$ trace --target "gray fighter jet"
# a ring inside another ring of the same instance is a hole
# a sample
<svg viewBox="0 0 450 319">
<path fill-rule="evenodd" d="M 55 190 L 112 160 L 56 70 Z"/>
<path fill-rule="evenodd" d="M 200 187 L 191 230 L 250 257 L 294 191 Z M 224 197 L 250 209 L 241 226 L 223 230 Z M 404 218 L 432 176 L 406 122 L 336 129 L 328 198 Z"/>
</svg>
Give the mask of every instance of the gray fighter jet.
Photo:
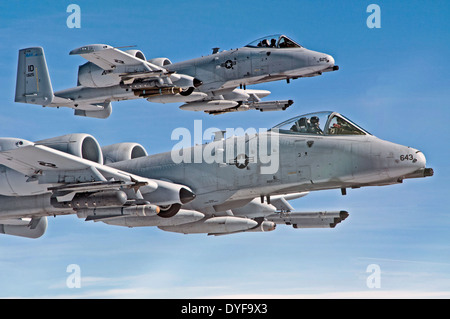
<svg viewBox="0 0 450 319">
<path fill-rule="evenodd" d="M 145 55 L 139 50 L 122 50 L 108 45 L 100 44 L 87 45 L 71 51 L 70 55 L 80 55 L 89 61 L 79 67 L 77 87 L 55 92 L 53 91 L 43 49 L 39 47 L 20 49 L 19 54 L 15 101 L 52 107 L 68 107 L 75 109 L 75 115 L 99 118 L 108 118 L 112 110 L 111 102 L 116 101 L 143 98 L 156 103 L 185 103 L 179 107 L 183 110 L 202 111 L 212 114 L 251 110 L 269 111 L 284 110 L 292 104 L 293 100 L 261 101 L 271 91 L 246 89 L 247 85 L 274 81 L 283 79 L 287 80 L 320 75 L 324 72 L 339 70 L 332 56 L 322 53 L 308 50 L 284 35 L 272 35 L 254 41 L 242 48 L 221 51 L 216 47 L 211 55 L 173 64 L 168 58 L 157 58 L 146 60 Z"/>
<path fill-rule="evenodd" d="M 295 228 L 332 228 L 349 216 L 345 210 L 313 212 L 296 212 L 288 201 L 305 195 L 312 191 L 340 189 L 345 196 L 346 189 L 402 183 L 404 179 L 432 176 L 434 170 L 427 168 L 424 154 L 418 150 L 379 139 L 336 112 L 322 112 L 295 117 L 269 130 L 224 138 L 222 132 L 215 133 L 213 142 L 188 148 L 173 148 L 170 152 L 149 156 L 143 147 L 134 143 L 122 143 L 101 147 L 91 135 L 75 134 L 33 142 L 17 138 L 0 138 L 0 233 L 35 238 L 42 236 L 47 228 L 46 216 L 72 214 L 89 221 L 99 221 L 112 225 L 131 227 L 156 226 L 163 230 L 188 234 L 201 233 L 219 235 L 243 232 L 272 231 L 278 223 L 291 225 Z"/>
</svg>

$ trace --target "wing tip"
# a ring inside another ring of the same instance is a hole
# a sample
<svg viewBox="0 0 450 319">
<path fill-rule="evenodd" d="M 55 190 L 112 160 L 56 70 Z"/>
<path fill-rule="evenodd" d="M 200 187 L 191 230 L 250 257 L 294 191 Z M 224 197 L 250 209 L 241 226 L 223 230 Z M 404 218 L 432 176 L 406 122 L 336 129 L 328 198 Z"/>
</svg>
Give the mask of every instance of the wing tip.
<svg viewBox="0 0 450 319">
<path fill-rule="evenodd" d="M 87 45 L 71 50 L 69 53 L 69 55 L 80 55 L 84 54 L 93 53 L 99 51 L 108 49 L 112 49 L 113 47 L 109 45 L 103 44 L 89 44 L 91 45 Z"/>
</svg>

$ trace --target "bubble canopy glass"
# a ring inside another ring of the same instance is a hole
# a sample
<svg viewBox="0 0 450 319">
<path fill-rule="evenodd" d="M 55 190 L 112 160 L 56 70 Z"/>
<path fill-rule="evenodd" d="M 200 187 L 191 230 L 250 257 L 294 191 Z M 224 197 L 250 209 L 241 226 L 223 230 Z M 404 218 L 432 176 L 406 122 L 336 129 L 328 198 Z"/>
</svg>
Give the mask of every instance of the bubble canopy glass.
<svg viewBox="0 0 450 319">
<path fill-rule="evenodd" d="M 271 130 L 286 134 L 293 134 L 302 135 L 304 134 L 311 135 L 372 135 L 342 115 L 336 112 L 325 111 L 323 112 L 311 113 L 295 117 L 281 123 L 273 127 Z"/>
<path fill-rule="evenodd" d="M 260 38 L 246 45 L 246 47 L 257 48 L 263 47 L 272 48 L 301 48 L 302 46 L 286 36 L 281 34 L 274 34 L 276 35 L 271 35 Z"/>
</svg>

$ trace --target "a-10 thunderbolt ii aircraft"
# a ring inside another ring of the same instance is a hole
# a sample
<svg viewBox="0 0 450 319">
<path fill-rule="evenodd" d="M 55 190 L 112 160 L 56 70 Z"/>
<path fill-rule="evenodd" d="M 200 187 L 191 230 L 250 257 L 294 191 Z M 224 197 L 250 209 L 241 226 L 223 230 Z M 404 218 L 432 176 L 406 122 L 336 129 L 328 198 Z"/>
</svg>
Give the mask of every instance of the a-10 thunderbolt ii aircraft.
<svg viewBox="0 0 450 319">
<path fill-rule="evenodd" d="M 91 135 L 75 134 L 33 142 L 17 138 L 0 138 L 0 233 L 33 238 L 41 237 L 47 227 L 46 216 L 72 214 L 89 221 L 100 221 L 108 224 L 128 227 L 157 226 L 162 230 L 187 234 L 198 233 L 221 235 L 234 233 L 272 231 L 278 223 L 291 225 L 295 228 L 332 228 L 349 216 L 345 210 L 322 212 L 295 212 L 288 201 L 305 195 L 309 192 L 328 189 L 341 189 L 342 193 L 348 188 L 397 184 L 408 178 L 419 178 L 433 175 L 433 169 L 427 168 L 424 154 L 419 150 L 378 139 L 337 112 L 323 112 L 295 117 L 267 131 L 224 138 L 219 131 L 211 143 L 181 149 L 173 148 L 170 152 L 149 156 L 143 147 L 134 143 L 120 143 L 100 148 L 98 143 Z"/>
<path fill-rule="evenodd" d="M 108 118 L 112 110 L 111 102 L 116 101 L 144 98 L 150 102 L 161 103 L 185 103 L 179 107 L 184 110 L 201 111 L 214 114 L 255 109 L 262 111 L 284 110 L 292 104 L 293 100 L 269 101 L 260 101 L 271 91 L 245 89 L 248 85 L 284 79 L 288 80 L 315 76 L 338 69 L 332 56 L 322 53 L 308 50 L 284 35 L 273 35 L 256 40 L 241 48 L 221 51 L 214 49 L 213 54 L 173 64 L 168 58 L 156 58 L 147 60 L 140 50 L 122 50 L 108 45 L 100 44 L 87 45 L 70 51 L 70 55 L 80 55 L 89 61 L 79 67 L 77 86 L 57 92 L 53 91 L 43 49 L 39 47 L 26 48 L 19 51 L 15 101 L 52 107 L 67 107 L 75 109 L 75 115 L 99 118 Z"/>
</svg>

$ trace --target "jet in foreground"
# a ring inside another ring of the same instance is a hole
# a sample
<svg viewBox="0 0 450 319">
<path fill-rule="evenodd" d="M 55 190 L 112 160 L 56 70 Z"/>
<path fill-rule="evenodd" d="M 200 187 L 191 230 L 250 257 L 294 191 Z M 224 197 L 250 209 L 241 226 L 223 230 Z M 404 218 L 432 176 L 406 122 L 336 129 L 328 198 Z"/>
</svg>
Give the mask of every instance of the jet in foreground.
<svg viewBox="0 0 450 319">
<path fill-rule="evenodd" d="M 149 156 L 143 147 L 134 143 L 120 143 L 100 148 L 98 143 L 91 135 L 75 134 L 34 142 L 16 138 L 0 138 L 0 233 L 35 238 L 42 236 L 47 228 L 46 216 L 74 214 L 86 220 L 127 227 L 157 226 L 162 230 L 187 234 L 198 233 L 221 235 L 234 233 L 271 231 L 279 224 L 291 225 L 295 228 L 333 228 L 349 216 L 347 211 L 296 212 L 288 201 L 315 191 L 339 188 L 345 195 L 346 189 L 402 183 L 404 179 L 432 176 L 434 170 L 427 168 L 424 154 L 419 150 L 378 139 L 337 112 L 322 112 L 295 117 L 266 131 L 225 138 L 219 132 L 211 143 L 187 148 L 173 148 L 170 152 Z"/>
<path fill-rule="evenodd" d="M 123 50 L 104 44 L 96 44 L 84 46 L 71 51 L 70 55 L 80 55 L 89 61 L 79 67 L 77 86 L 57 92 L 53 91 L 43 49 L 39 47 L 26 48 L 19 51 L 15 101 L 52 107 L 68 107 L 75 109 L 75 115 L 99 118 L 108 118 L 112 111 L 111 102 L 116 101 L 144 98 L 150 102 L 161 103 L 182 103 L 180 110 L 203 111 L 212 114 L 251 110 L 269 111 L 284 110 L 292 104 L 293 100 L 261 101 L 271 91 L 246 89 L 246 85 L 275 81 L 317 76 L 325 72 L 338 70 L 333 57 L 327 54 L 308 50 L 284 35 L 272 35 L 254 41 L 242 48 L 220 51 L 217 47 L 211 55 L 176 63 L 166 58 L 157 58 L 146 60 L 145 55 L 139 50 Z"/>
</svg>

